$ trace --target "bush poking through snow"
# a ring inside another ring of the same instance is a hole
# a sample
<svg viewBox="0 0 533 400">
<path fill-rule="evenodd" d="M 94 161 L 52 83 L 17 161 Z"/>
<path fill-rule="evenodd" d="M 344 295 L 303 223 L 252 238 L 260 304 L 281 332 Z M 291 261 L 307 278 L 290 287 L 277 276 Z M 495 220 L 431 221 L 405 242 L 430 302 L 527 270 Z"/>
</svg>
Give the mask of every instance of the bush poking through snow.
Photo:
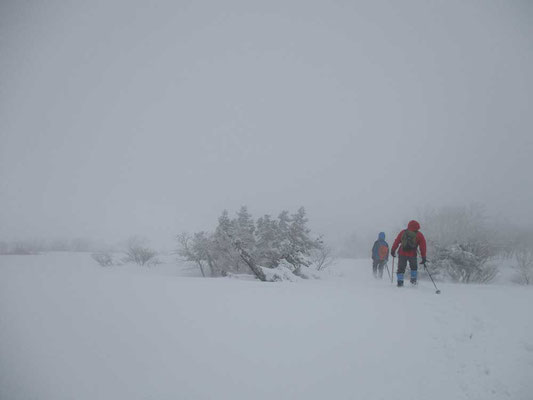
<svg viewBox="0 0 533 400">
<path fill-rule="evenodd" d="M 445 247 L 436 247 L 436 256 L 433 263 L 439 271 L 445 274 L 454 282 L 467 283 L 487 283 L 494 279 L 498 272 L 496 266 L 489 263 L 489 251 L 485 243 L 465 243 L 463 244 L 455 244 Z"/>
<path fill-rule="evenodd" d="M 333 255 L 333 251 L 331 247 L 321 242 L 319 247 L 311 251 L 310 258 L 312 265 L 314 265 L 317 271 L 322 271 L 329 267 L 335 262 L 335 258 Z"/>
<path fill-rule="evenodd" d="M 113 265 L 113 260 L 111 254 L 107 253 L 94 253 L 90 256 L 101 266 L 104 267 L 108 267 Z"/>
<path fill-rule="evenodd" d="M 128 240 L 126 251 L 125 250 L 126 256 L 124 259 L 124 262 L 132 262 L 136 264 L 141 266 L 158 264 L 159 262 L 156 257 L 157 256 L 157 252 L 147 246 L 147 240 L 139 237 L 133 237 Z"/>
<path fill-rule="evenodd" d="M 496 254 L 497 246 L 494 239 L 498 235 L 489 228 L 484 208 L 478 204 L 474 204 L 469 207 L 445 207 L 438 210 L 426 211 L 422 219 L 423 223 L 422 230 L 428 240 L 428 256 L 435 268 L 435 276 L 444 275 L 454 282 L 469 283 L 489 283 L 497 274 L 497 267 L 489 262 Z"/>
<path fill-rule="evenodd" d="M 517 272 L 513 280 L 517 283 L 528 285 L 533 283 L 533 251 L 529 248 L 524 248 L 516 251 L 517 268 Z"/>
</svg>

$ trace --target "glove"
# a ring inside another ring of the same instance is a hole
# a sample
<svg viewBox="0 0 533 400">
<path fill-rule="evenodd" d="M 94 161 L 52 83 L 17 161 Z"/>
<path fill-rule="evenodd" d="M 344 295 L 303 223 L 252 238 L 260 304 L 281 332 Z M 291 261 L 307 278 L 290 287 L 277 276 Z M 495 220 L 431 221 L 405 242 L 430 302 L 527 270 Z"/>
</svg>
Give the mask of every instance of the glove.
<svg viewBox="0 0 533 400">
<path fill-rule="evenodd" d="M 391 253 L 390 253 L 392 257 L 396 257 L 396 254 L 394 250 L 391 250 Z"/>
<path fill-rule="evenodd" d="M 424 267 L 426 266 L 426 260 L 427 262 L 426 257 L 422 257 L 422 259 L 421 264 L 425 266 Z"/>
</svg>

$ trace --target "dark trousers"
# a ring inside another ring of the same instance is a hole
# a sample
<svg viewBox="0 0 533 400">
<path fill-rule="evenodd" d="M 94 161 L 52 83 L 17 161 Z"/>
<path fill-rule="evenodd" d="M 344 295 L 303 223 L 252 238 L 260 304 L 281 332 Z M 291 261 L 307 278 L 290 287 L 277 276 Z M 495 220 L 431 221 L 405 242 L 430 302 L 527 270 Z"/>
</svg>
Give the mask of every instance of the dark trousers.
<svg viewBox="0 0 533 400">
<path fill-rule="evenodd" d="M 417 261 L 417 257 L 416 256 L 412 257 L 402 256 L 404 255 L 398 255 L 398 268 L 397 272 L 401 274 L 405 273 L 405 272 L 407 264 L 408 262 L 411 270 L 412 271 L 416 271 L 418 267 Z"/>
<path fill-rule="evenodd" d="M 377 277 L 379 272 L 379 277 L 382 278 L 383 274 L 384 267 L 386 263 L 386 260 L 381 261 L 379 260 L 373 260 L 373 275 Z"/>
</svg>

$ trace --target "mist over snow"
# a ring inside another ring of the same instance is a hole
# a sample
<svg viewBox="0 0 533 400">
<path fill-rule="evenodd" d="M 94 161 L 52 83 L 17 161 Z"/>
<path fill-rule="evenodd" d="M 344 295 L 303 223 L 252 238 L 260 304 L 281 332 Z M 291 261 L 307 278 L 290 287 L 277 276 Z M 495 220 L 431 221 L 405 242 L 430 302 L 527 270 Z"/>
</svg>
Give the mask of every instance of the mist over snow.
<svg viewBox="0 0 533 400">
<path fill-rule="evenodd" d="M 533 224 L 532 134 L 533 52 L 532 6 L 528 1 L 468 3 L 462 2 L 321 2 L 159 2 L 155 5 L 140 1 L 42 2 L 1 1 L 0 10 L 0 141 L 0 234 L 3 239 L 77 236 L 116 241 L 138 233 L 170 246 L 176 232 L 206 229 L 224 208 L 233 211 L 246 204 L 257 215 L 306 206 L 316 230 L 332 236 L 348 234 L 355 230 L 376 231 L 405 225 L 419 207 L 484 203 L 490 214 L 510 224 Z"/>
</svg>

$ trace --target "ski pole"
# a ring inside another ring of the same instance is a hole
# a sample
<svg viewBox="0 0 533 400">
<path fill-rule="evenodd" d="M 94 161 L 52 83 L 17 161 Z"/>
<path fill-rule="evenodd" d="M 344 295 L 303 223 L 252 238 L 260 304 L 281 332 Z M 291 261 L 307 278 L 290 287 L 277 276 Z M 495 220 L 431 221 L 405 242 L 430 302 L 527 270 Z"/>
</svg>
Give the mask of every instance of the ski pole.
<svg viewBox="0 0 533 400">
<path fill-rule="evenodd" d="M 390 277 L 391 279 L 391 284 L 393 284 L 394 268 L 395 257 L 393 255 L 392 260 L 392 272 Z"/>
<path fill-rule="evenodd" d="M 430 273 L 428 268 L 427 268 L 426 264 L 424 264 L 424 268 L 427 273 L 429 276 L 436 290 L 436 294 L 440 294 L 441 292 L 437 287 L 434 280 L 433 279 Z"/>
<path fill-rule="evenodd" d="M 391 278 L 392 280 L 392 277 L 388 267 L 388 263 L 386 263 L 386 268 L 390 279 Z"/>
</svg>

